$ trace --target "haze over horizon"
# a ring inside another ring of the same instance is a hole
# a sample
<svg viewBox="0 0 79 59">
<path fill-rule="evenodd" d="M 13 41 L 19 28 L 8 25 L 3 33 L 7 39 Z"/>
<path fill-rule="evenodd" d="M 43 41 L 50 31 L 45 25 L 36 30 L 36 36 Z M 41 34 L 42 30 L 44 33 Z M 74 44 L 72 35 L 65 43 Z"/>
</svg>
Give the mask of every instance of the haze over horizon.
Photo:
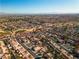
<svg viewBox="0 0 79 59">
<path fill-rule="evenodd" d="M 37 13 L 41 14 L 45 13 L 48 14 L 46 13 L 50 14 L 54 14 L 59 13 L 57 14 L 62 13 L 79 13 L 79 0 L 0 0 L 0 12 L 3 13 L 9 13 L 18 14 L 16 13 L 21 14 L 39 14 Z"/>
</svg>

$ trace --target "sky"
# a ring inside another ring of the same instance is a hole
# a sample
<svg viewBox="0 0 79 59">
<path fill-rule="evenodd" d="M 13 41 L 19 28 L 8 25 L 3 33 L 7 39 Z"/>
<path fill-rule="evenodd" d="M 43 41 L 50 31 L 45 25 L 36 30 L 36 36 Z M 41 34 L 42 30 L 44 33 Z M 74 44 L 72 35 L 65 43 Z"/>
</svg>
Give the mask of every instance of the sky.
<svg viewBox="0 0 79 59">
<path fill-rule="evenodd" d="M 39 14 L 44 13 L 52 14 L 55 13 L 79 13 L 79 0 L 0 0 L 0 12 L 7 13 L 17 13 L 28 14 L 32 14 L 41 13 Z"/>
</svg>

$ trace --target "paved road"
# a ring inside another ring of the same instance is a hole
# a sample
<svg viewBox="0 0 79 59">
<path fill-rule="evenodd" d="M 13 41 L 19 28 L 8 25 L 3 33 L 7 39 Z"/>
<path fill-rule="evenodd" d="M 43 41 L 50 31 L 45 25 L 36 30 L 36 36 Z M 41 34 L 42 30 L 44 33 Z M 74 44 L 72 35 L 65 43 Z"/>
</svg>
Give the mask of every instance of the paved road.
<svg viewBox="0 0 79 59">
<path fill-rule="evenodd" d="M 16 39 L 18 43 L 22 45 L 34 58 L 36 57 L 36 54 L 32 52 L 29 48 L 22 43 L 21 43 L 19 39 Z"/>
</svg>

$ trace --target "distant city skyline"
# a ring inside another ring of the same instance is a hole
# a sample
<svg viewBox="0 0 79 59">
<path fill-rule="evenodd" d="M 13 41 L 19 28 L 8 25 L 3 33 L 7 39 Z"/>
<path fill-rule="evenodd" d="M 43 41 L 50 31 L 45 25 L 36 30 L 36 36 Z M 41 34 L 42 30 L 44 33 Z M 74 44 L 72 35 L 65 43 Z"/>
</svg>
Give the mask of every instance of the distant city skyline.
<svg viewBox="0 0 79 59">
<path fill-rule="evenodd" d="M 44 14 L 42 13 L 46 14 L 44 13 L 49 14 L 54 14 L 58 13 L 56 14 L 60 13 L 58 14 L 63 13 L 79 13 L 79 0 L 0 0 L 0 12 L 5 13 L 9 13 L 18 14 L 16 13 L 25 14 Z"/>
</svg>

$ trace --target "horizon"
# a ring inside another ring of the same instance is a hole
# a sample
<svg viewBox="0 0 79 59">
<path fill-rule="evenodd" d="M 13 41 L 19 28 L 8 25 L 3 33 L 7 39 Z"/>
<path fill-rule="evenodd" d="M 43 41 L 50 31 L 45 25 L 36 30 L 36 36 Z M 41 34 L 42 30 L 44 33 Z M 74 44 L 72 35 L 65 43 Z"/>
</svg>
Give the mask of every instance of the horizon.
<svg viewBox="0 0 79 59">
<path fill-rule="evenodd" d="M 0 0 L 0 12 L 6 14 L 4 13 L 11 14 L 74 14 L 79 13 L 79 2 L 78 4 L 79 0 Z"/>
<path fill-rule="evenodd" d="M 79 14 L 79 13 L 10 13 L 0 12 L 0 15 L 62 15 L 65 14 L 63 15 L 72 14 Z"/>
</svg>

